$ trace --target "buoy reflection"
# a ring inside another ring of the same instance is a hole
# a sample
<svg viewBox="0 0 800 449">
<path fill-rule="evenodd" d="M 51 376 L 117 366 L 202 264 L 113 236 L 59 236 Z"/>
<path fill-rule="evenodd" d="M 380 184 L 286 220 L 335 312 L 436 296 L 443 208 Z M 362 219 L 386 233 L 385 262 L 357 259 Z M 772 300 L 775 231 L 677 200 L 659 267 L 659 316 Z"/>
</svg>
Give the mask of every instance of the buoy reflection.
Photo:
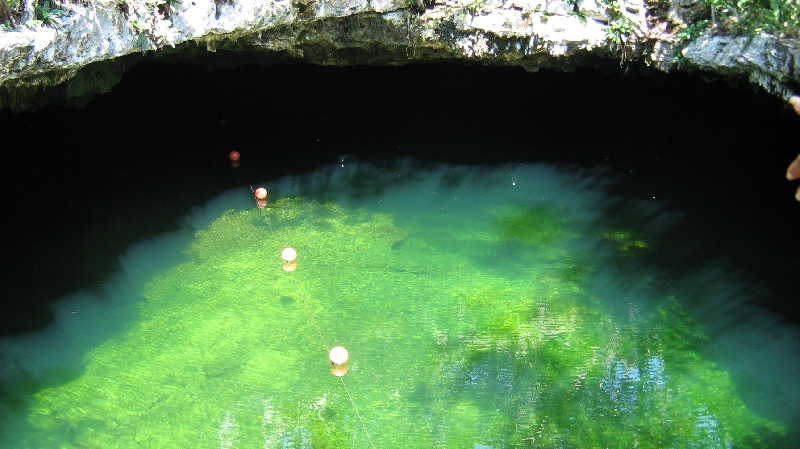
<svg viewBox="0 0 800 449">
<path fill-rule="evenodd" d="M 348 371 L 348 367 L 346 366 L 334 366 L 331 368 L 331 372 L 334 376 L 339 377 L 341 377 L 345 375 Z"/>
<path fill-rule="evenodd" d="M 291 263 L 284 263 L 283 267 L 284 271 L 288 272 L 292 272 L 296 270 L 297 266 L 297 264 L 293 262 Z"/>
</svg>

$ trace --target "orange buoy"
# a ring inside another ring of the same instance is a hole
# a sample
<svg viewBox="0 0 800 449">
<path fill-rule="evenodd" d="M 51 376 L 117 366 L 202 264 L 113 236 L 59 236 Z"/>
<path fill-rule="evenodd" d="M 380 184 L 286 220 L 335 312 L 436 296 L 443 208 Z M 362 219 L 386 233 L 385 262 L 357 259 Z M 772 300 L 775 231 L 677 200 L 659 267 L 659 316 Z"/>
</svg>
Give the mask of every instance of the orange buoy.
<svg viewBox="0 0 800 449">
<path fill-rule="evenodd" d="M 267 190 L 265 188 L 261 187 L 255 190 L 255 198 L 259 200 L 264 200 L 267 198 L 268 194 Z"/>
<path fill-rule="evenodd" d="M 229 154 L 229 159 L 232 161 L 239 161 L 240 159 L 240 153 L 236 151 L 231 151 Z"/>
<path fill-rule="evenodd" d="M 348 351 L 344 347 L 340 346 L 335 346 L 337 347 L 332 348 L 329 353 L 329 357 L 332 363 L 337 366 L 342 365 L 348 361 L 349 357 Z"/>
</svg>

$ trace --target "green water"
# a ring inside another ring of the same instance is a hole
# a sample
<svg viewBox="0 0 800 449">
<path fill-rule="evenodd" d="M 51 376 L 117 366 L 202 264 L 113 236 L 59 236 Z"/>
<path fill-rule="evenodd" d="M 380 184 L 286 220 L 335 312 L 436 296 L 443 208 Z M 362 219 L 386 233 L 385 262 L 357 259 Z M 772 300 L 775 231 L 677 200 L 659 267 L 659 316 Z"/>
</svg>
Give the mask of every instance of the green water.
<svg viewBox="0 0 800 449">
<path fill-rule="evenodd" d="M 652 291 L 647 301 L 624 299 L 612 306 L 588 279 L 609 265 L 622 266 L 648 254 L 650 242 L 632 230 L 589 227 L 584 219 L 555 200 L 472 201 L 443 190 L 427 194 L 448 196 L 449 207 L 415 207 L 412 201 L 396 207 L 374 200 L 364 208 L 347 201 L 322 201 L 293 197 L 270 202 L 267 208 L 226 212 L 194 236 L 182 263 L 153 275 L 143 288 L 133 321 L 121 332 L 84 354 L 82 373 L 34 393 L 22 422 L 4 437 L 16 448 L 511 448 L 684 448 L 767 447 L 787 431 L 785 423 L 760 416 L 743 401 L 729 373 L 697 351 L 709 337 L 675 294 Z M 347 374 L 334 377 L 326 350 L 340 344 L 350 352 Z M 296 271 L 284 271 L 280 252 L 289 245 L 299 252 Z M 604 248 L 603 266 L 584 252 Z"/>
</svg>

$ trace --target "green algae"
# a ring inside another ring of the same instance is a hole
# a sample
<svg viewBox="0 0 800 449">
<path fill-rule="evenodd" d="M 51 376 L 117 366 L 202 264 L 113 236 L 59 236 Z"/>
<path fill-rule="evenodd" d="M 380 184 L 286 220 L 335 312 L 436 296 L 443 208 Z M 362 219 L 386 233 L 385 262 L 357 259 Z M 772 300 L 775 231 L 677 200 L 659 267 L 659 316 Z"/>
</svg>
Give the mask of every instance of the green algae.
<svg viewBox="0 0 800 449">
<path fill-rule="evenodd" d="M 535 245 L 546 245 L 562 239 L 578 237 L 580 228 L 576 228 L 578 223 L 565 212 L 554 205 L 541 203 L 530 206 L 515 208 L 520 210 L 505 210 L 496 212 L 497 223 L 503 237 L 514 242 Z"/>
<path fill-rule="evenodd" d="M 582 280 L 589 269 L 574 264 L 566 242 L 579 237 L 580 229 L 568 216 L 548 206 L 494 210 L 494 229 L 470 228 L 455 211 L 437 213 L 401 228 L 393 215 L 294 198 L 276 201 L 269 208 L 226 213 L 198 234 L 187 250 L 189 260 L 155 276 L 144 288 L 138 322 L 85 355 L 83 375 L 64 384 L 37 392 L 20 448 L 60 447 L 64 448 L 345 447 L 538 447 L 767 447 L 770 436 L 785 432 L 780 424 L 756 415 L 739 399 L 730 376 L 691 348 L 708 337 L 673 297 L 663 297 L 652 311 L 630 306 L 626 318 L 612 312 Z M 341 380 L 330 374 L 326 348 L 342 344 L 350 351 L 349 373 Z M 506 262 L 501 256 L 509 240 L 537 247 L 534 256 L 524 250 Z M 297 271 L 283 271 L 280 252 L 287 245 L 298 250 Z M 620 233 L 606 237 L 624 247 L 639 248 L 637 240 Z M 486 257 L 491 255 L 497 266 L 487 268 Z"/>
</svg>

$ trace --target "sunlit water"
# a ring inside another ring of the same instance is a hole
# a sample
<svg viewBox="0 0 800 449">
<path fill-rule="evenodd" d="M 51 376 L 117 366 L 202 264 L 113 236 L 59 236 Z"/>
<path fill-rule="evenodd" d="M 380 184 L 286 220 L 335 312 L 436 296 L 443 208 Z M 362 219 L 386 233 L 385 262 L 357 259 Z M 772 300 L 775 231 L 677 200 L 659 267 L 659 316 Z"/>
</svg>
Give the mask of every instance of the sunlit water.
<svg viewBox="0 0 800 449">
<path fill-rule="evenodd" d="M 549 166 L 514 165 L 492 169 L 442 166 L 422 168 L 403 160 L 387 170 L 347 164 L 263 185 L 270 190 L 268 207 L 258 208 L 249 190 L 228 191 L 187 219 L 187 230 L 138 245 L 123 258 L 124 272 L 97 294 L 77 294 L 56 304 L 56 324 L 42 333 L 2 340 L 4 402 L 0 446 L 19 448 L 512 448 L 637 448 L 791 447 L 800 416 L 798 334 L 755 306 L 756 292 L 729 269 L 712 262 L 684 271 L 669 254 L 692 243 L 665 240 L 672 218 L 654 206 L 610 198 L 603 192 L 604 174 L 559 170 Z M 327 351 L 338 344 L 347 348 L 351 358 L 342 368 L 331 365 Z M 296 266 L 283 264 L 280 253 L 287 245 L 298 250 Z"/>
</svg>

